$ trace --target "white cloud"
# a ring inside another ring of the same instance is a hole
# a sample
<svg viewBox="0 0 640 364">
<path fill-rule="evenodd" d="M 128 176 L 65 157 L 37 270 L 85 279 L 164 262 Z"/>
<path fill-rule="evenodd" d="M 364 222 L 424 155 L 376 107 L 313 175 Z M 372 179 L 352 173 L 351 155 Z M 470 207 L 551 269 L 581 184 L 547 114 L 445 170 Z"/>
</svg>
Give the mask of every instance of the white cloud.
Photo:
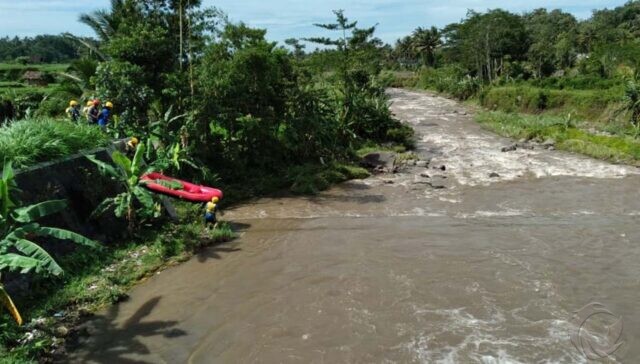
<svg viewBox="0 0 640 364">
<path fill-rule="evenodd" d="M 320 1 L 279 0 L 204 0 L 205 5 L 218 7 L 228 13 L 232 20 L 245 22 L 250 25 L 268 29 L 268 36 L 275 40 L 281 40 L 291 37 L 306 37 L 324 33 L 313 27 L 313 23 L 333 21 L 332 9 L 344 9 L 350 18 L 358 20 L 363 27 L 378 24 L 378 36 L 388 42 L 392 42 L 401 35 L 407 34 L 418 26 L 441 26 L 458 21 L 465 16 L 468 9 L 482 11 L 487 9 L 501 7 L 518 13 L 540 7 L 561 8 L 571 12 L 582 18 L 588 17 L 593 9 L 623 5 L 627 0 L 457 0 L 444 1 L 440 0 L 327 0 Z M 90 35 L 90 30 L 77 21 L 79 14 L 108 6 L 109 0 L 79 0 L 71 1 L 49 0 L 0 0 L 0 36 L 11 35 L 32 35 L 45 33 L 54 34 L 70 31 L 77 34 Z"/>
</svg>

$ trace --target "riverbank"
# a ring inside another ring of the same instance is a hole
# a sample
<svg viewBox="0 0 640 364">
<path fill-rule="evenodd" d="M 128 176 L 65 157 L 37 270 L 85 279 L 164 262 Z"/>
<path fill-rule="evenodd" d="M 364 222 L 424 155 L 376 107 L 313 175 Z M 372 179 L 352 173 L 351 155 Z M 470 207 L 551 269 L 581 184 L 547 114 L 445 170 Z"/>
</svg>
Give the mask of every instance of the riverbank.
<svg viewBox="0 0 640 364">
<path fill-rule="evenodd" d="M 629 122 L 629 114 L 622 109 L 623 90 L 620 85 L 616 84 L 606 89 L 551 89 L 537 87 L 523 83 L 512 86 L 491 86 L 467 90 L 460 94 L 457 89 L 452 89 L 448 83 L 440 85 L 440 78 L 432 77 L 428 73 L 421 75 L 396 74 L 394 83 L 410 89 L 432 92 L 443 96 L 460 100 L 477 111 L 476 121 L 486 129 L 506 137 L 518 139 L 533 140 L 539 142 L 552 141 L 558 149 L 581 154 L 614 163 L 630 164 L 636 166 L 640 165 L 640 131 Z"/>
<path fill-rule="evenodd" d="M 541 148 L 500 151 L 514 142 L 481 128 L 470 111 L 459 103 L 423 93 L 389 89 L 394 114 L 417 129 L 417 146 L 414 153 L 422 162 L 393 174 L 382 174 L 341 184 L 314 196 L 277 196 L 258 199 L 227 209 L 225 218 L 244 225 L 243 234 L 222 252 L 206 250 L 199 256 L 151 278 L 129 291 L 129 300 L 101 311 L 83 327 L 91 334 L 65 361 L 83 363 L 147 362 L 151 363 L 268 362 L 378 362 L 383 360 L 406 363 L 439 362 L 584 362 L 584 357 L 571 343 L 573 313 L 595 299 L 625 320 L 624 342 L 639 336 L 640 318 L 634 304 L 638 299 L 637 285 L 640 230 L 636 222 L 640 209 L 638 170 L 561 151 Z M 620 362 L 640 355 L 634 346 L 624 345 L 616 354 Z"/>
<path fill-rule="evenodd" d="M 145 225 L 132 236 L 120 242 L 109 244 L 99 253 L 81 250 L 59 259 L 60 264 L 65 270 L 65 275 L 58 279 L 39 279 L 30 284 L 28 295 L 19 295 L 14 298 L 23 315 L 26 324 L 19 328 L 8 315 L 0 316 L 0 363 L 48 362 L 63 357 L 68 347 L 73 347 L 75 342 L 85 333 L 77 327 L 102 308 L 126 300 L 130 289 L 166 269 L 195 257 L 204 252 L 218 251 L 224 252 L 230 249 L 226 244 L 234 240 L 243 229 L 243 225 L 223 222 L 216 230 L 210 232 L 203 230 L 201 206 L 180 202 L 175 203 L 180 221 L 162 220 L 151 225 Z M 313 195 L 334 185 L 348 180 L 367 178 L 370 174 L 366 169 L 356 165 L 357 155 L 352 162 L 298 166 L 281 175 L 257 175 L 241 185 L 224 185 L 227 197 L 224 201 L 222 211 L 254 198 L 274 194 Z M 374 149 L 389 149 L 404 153 L 404 146 L 391 146 L 363 148 L 358 155 Z"/>
</svg>

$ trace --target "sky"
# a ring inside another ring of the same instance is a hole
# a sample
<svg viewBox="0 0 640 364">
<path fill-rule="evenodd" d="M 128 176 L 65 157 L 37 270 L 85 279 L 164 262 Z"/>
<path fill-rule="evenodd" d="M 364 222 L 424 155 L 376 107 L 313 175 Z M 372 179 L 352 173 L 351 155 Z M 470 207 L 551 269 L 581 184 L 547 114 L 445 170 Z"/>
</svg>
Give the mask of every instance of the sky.
<svg viewBox="0 0 640 364">
<path fill-rule="evenodd" d="M 267 37 L 271 40 L 280 41 L 293 37 L 298 38 L 322 35 L 327 35 L 321 30 L 316 28 L 311 24 L 331 22 L 333 9 L 343 9 L 348 17 L 358 21 L 361 28 L 378 24 L 377 36 L 389 44 L 410 33 L 417 27 L 436 26 L 441 27 L 464 18 L 468 9 L 482 11 L 499 7 L 518 13 L 542 7 L 552 9 L 559 8 L 572 13 L 582 19 L 589 17 L 593 9 L 611 8 L 624 4 L 627 0 L 447 0 L 230 0 L 203 0 L 205 6 L 215 6 L 227 13 L 232 21 L 242 21 L 251 26 L 268 29 Z M 92 35 L 91 30 L 77 21 L 79 14 L 107 7 L 110 0 L 0 0 L 0 36 L 32 36 L 40 34 L 55 34 L 70 32 L 79 35 Z"/>
</svg>

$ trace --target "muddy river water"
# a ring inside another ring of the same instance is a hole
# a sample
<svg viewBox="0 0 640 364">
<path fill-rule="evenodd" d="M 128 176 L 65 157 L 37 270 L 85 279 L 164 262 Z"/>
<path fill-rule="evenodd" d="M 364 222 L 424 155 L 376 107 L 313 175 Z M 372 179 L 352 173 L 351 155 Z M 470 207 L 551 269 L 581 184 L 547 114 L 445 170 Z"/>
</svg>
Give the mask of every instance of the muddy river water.
<svg viewBox="0 0 640 364">
<path fill-rule="evenodd" d="M 109 308 L 88 324 L 91 335 L 69 359 L 76 362 L 127 363 L 310 363 L 579 363 L 598 352 L 603 356 L 621 346 L 602 362 L 640 362 L 640 177 L 636 168 L 618 166 L 563 152 L 541 149 L 500 152 L 510 141 L 480 129 L 463 107 L 452 101 L 421 93 L 390 89 L 393 113 L 415 127 L 419 140 L 417 154 L 432 159 L 431 168 L 412 167 L 394 175 L 380 175 L 361 181 L 351 181 L 315 197 L 266 198 L 229 210 L 224 217 L 241 227 L 241 238 L 232 243 L 213 247 L 186 263 L 158 274 L 133 290 L 128 301 Z M 582 307 L 598 301 L 610 314 L 586 315 Z M 437 177 L 447 188 L 434 189 L 426 182 Z M 446 171 L 433 168 L 446 165 Z"/>
</svg>

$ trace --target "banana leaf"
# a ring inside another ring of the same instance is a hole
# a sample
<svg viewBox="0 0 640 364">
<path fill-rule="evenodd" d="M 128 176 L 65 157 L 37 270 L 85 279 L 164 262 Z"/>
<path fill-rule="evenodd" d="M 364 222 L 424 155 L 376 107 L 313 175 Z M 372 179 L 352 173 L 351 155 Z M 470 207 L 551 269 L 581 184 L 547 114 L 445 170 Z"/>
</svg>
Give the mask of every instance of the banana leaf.
<svg viewBox="0 0 640 364">
<path fill-rule="evenodd" d="M 0 255 L 0 271 L 7 269 L 11 271 L 19 270 L 20 274 L 26 274 L 33 270 L 37 273 L 42 272 L 42 267 L 40 261 L 34 258 L 28 257 L 13 253 L 8 253 Z"/>
<path fill-rule="evenodd" d="M 101 248 L 101 245 L 97 242 L 93 240 L 87 238 L 79 234 L 66 230 L 57 228 L 47 227 L 37 227 L 34 231 L 37 235 L 42 236 L 47 236 L 55 238 L 61 240 L 68 240 L 80 245 L 93 248 Z"/>
<path fill-rule="evenodd" d="M 57 276 L 61 275 L 64 271 L 62 269 L 52 257 L 42 248 L 33 242 L 25 239 L 20 239 L 13 243 L 15 248 L 26 256 L 35 259 L 39 261 L 42 268 L 50 274 Z"/>
<path fill-rule="evenodd" d="M 67 206 L 67 202 L 64 200 L 52 200 L 36 204 L 25 207 L 19 208 L 14 210 L 13 217 L 15 221 L 23 223 L 28 223 L 34 221 L 38 219 L 58 212 L 64 210 Z"/>
</svg>

